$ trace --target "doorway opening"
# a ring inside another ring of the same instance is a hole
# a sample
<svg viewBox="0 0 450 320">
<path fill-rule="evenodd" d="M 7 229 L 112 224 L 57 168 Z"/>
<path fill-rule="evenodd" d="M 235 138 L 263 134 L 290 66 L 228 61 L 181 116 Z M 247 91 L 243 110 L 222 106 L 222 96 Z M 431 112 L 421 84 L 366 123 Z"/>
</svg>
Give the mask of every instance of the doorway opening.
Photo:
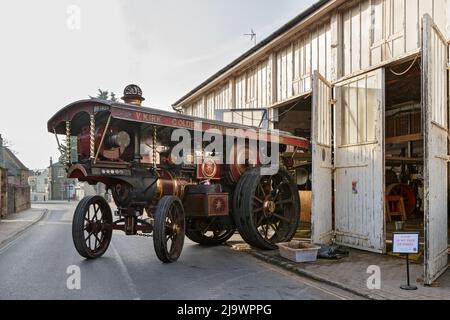
<svg viewBox="0 0 450 320">
<path fill-rule="evenodd" d="M 295 237 L 306 241 L 310 241 L 311 237 L 312 207 L 312 157 L 310 152 L 306 153 L 296 153 L 293 155 L 294 167 L 291 173 L 295 178 L 298 187 L 301 205 L 300 219 L 300 223 Z M 307 139 L 311 142 L 312 116 L 312 97 L 309 95 L 298 99 L 277 109 L 278 117 L 278 121 L 275 125 L 275 129 L 293 134 L 293 135 Z"/>
<path fill-rule="evenodd" d="M 416 259 L 422 262 L 424 249 L 424 150 L 422 96 L 421 84 L 422 80 L 421 59 L 417 58 L 401 64 L 393 65 L 386 68 L 385 97 L 385 193 L 386 249 L 388 253 L 392 252 L 392 234 L 396 231 L 420 231 L 420 252 Z"/>
</svg>

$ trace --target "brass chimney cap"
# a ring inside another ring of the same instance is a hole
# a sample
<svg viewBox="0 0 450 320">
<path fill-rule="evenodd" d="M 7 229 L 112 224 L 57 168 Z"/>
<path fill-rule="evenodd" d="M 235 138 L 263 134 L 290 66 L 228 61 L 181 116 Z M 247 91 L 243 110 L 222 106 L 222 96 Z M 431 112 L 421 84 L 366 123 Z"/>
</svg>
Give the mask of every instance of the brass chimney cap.
<svg viewBox="0 0 450 320">
<path fill-rule="evenodd" d="M 126 103 L 136 104 L 137 105 L 141 105 L 142 101 L 145 101 L 145 99 L 142 95 L 142 91 L 140 87 L 136 85 L 132 84 L 127 86 L 124 90 L 124 95 L 121 99 Z"/>
</svg>

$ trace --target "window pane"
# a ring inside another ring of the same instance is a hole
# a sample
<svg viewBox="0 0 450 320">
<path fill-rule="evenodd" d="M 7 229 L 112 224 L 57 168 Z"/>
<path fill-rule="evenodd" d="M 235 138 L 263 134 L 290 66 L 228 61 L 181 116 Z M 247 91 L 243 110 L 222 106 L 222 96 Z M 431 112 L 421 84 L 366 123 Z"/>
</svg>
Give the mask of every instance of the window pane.
<svg viewBox="0 0 450 320">
<path fill-rule="evenodd" d="M 348 90 L 347 86 L 343 86 L 341 89 L 341 106 L 342 104 L 341 111 L 341 130 L 342 134 L 341 139 L 341 145 L 345 145 L 349 144 L 348 133 Z"/>
<path fill-rule="evenodd" d="M 358 132 L 357 128 L 358 120 L 358 91 L 357 82 L 349 83 L 349 95 L 348 110 L 349 114 L 348 116 L 349 144 L 354 144 L 358 143 Z"/>
<path fill-rule="evenodd" d="M 367 142 L 367 136 L 366 132 L 367 126 L 366 127 L 367 115 L 366 90 L 366 80 L 365 78 L 363 79 L 358 81 L 358 107 L 357 105 L 358 111 L 358 142 L 361 143 Z"/>
<path fill-rule="evenodd" d="M 376 141 L 375 129 L 376 131 L 376 123 L 378 108 L 377 94 L 376 90 L 380 90 L 377 87 L 376 76 L 372 76 L 367 78 L 367 141 Z"/>
</svg>

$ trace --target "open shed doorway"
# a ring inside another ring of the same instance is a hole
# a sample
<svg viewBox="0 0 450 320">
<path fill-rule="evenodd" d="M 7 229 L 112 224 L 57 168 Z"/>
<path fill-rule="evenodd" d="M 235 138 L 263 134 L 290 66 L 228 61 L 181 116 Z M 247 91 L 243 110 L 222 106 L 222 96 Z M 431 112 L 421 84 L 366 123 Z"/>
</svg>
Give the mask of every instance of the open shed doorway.
<svg viewBox="0 0 450 320">
<path fill-rule="evenodd" d="M 386 118 L 385 147 L 385 165 L 386 173 L 385 177 L 386 195 L 385 211 L 386 217 L 386 235 L 387 253 L 392 252 L 392 233 L 396 231 L 420 231 L 420 252 L 418 256 L 412 258 L 423 263 L 424 255 L 425 236 L 424 215 L 424 163 L 425 159 L 423 125 L 422 82 L 421 58 L 416 58 L 415 60 L 392 66 L 386 70 L 386 109 L 385 114 Z"/>
<path fill-rule="evenodd" d="M 310 241 L 311 237 L 312 207 L 312 158 L 311 153 L 297 153 L 293 155 L 294 167 L 292 174 L 297 182 L 301 204 L 300 221 L 299 227 L 295 237 L 303 240 Z M 311 140 L 312 124 L 312 99 L 311 95 L 307 95 L 276 109 L 278 116 L 278 120 L 274 126 L 277 130 L 288 132 L 296 136 Z"/>
<path fill-rule="evenodd" d="M 424 144 L 422 125 L 422 96 L 421 86 L 422 80 L 421 59 L 419 57 L 404 63 L 390 66 L 386 68 L 385 106 L 385 188 L 386 244 L 387 253 L 392 252 L 392 234 L 396 231 L 420 231 L 420 253 L 415 260 L 423 260 L 424 244 Z"/>
<path fill-rule="evenodd" d="M 420 241 L 419 254 L 410 257 L 418 263 L 424 263 L 426 258 L 425 245 L 429 240 L 425 237 L 439 237 L 438 234 L 426 233 L 425 216 L 425 163 L 426 159 L 425 152 L 426 148 L 424 130 L 424 115 L 431 112 L 424 110 L 423 87 L 423 74 L 421 56 L 412 60 L 386 68 L 386 76 L 385 143 L 385 182 L 386 248 L 388 253 L 392 252 L 392 235 L 394 231 L 420 232 Z M 431 197 L 429 201 L 437 204 L 438 200 Z M 450 150 L 439 150 L 444 156 Z M 441 181 L 429 180 L 431 184 L 437 184 Z M 447 225 L 447 235 L 450 235 L 450 225 Z M 449 175 L 440 178 L 449 181 Z M 448 246 L 450 247 L 450 238 L 447 237 Z M 431 139 L 438 139 L 434 135 Z M 448 194 L 448 190 L 443 191 Z"/>
</svg>

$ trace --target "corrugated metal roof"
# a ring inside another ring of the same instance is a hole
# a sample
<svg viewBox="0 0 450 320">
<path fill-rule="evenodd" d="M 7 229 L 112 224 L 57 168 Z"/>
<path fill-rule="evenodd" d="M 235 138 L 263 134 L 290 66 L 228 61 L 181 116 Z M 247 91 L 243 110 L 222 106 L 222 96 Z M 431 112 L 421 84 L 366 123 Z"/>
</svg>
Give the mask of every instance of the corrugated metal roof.
<svg viewBox="0 0 450 320">
<path fill-rule="evenodd" d="M 262 48 L 281 35 L 293 28 L 314 12 L 319 9 L 326 4 L 332 0 L 320 0 L 314 4 L 294 18 L 270 35 L 255 46 L 236 59 L 225 67 L 220 70 L 205 81 L 192 90 L 177 101 L 173 105 L 173 107 L 178 106 L 178 104 L 193 95 L 209 83 L 213 81 L 248 57 L 255 53 Z"/>
</svg>

